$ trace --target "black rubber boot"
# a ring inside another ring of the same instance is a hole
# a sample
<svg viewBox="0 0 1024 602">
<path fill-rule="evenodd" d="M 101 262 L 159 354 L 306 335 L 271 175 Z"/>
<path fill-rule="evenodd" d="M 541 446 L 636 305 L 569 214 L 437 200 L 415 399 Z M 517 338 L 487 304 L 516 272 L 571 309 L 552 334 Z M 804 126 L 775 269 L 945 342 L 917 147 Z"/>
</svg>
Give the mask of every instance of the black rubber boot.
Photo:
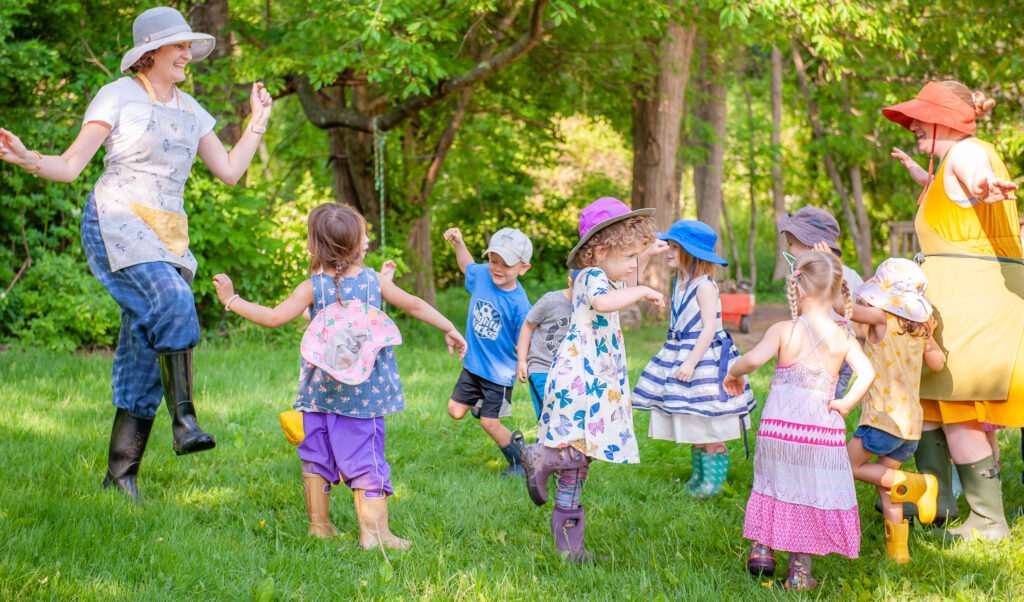
<svg viewBox="0 0 1024 602">
<path fill-rule="evenodd" d="M 117 408 L 115 415 L 110 438 L 108 457 L 108 469 L 102 484 L 102 488 L 117 487 L 136 502 L 141 502 L 136 482 L 141 460 L 148 441 L 154 419 L 137 416 L 125 409 Z"/>
<path fill-rule="evenodd" d="M 953 466 L 944 432 L 940 429 L 922 432 L 921 438 L 915 454 L 915 460 L 918 472 L 935 476 L 938 482 L 939 490 L 936 515 L 931 525 L 938 526 L 957 519 L 958 515 L 956 500 L 952 492 L 952 485 L 953 481 L 952 470 Z M 917 506 L 909 502 L 903 502 L 903 515 L 905 519 L 917 518 L 918 512 Z M 876 500 L 875 507 L 876 511 L 882 512 L 880 500 Z"/>
<path fill-rule="evenodd" d="M 521 431 L 517 430 L 512 433 L 512 437 L 510 443 L 500 449 L 509 463 L 508 468 L 499 475 L 504 478 L 513 477 L 525 477 L 525 471 L 522 462 L 522 451 L 524 443 L 524 438 Z"/>
<path fill-rule="evenodd" d="M 976 462 L 967 464 L 955 464 L 964 489 L 964 496 L 970 507 L 970 514 L 962 525 L 948 530 L 949 534 L 968 540 L 978 538 L 996 542 L 1009 537 L 1010 533 L 1004 514 L 999 470 L 993 455 Z"/>
<path fill-rule="evenodd" d="M 215 439 L 199 428 L 192 399 L 193 387 L 192 350 L 159 355 L 160 374 L 164 390 L 165 402 L 172 419 L 173 448 L 176 454 L 180 455 L 215 448 Z"/>
</svg>

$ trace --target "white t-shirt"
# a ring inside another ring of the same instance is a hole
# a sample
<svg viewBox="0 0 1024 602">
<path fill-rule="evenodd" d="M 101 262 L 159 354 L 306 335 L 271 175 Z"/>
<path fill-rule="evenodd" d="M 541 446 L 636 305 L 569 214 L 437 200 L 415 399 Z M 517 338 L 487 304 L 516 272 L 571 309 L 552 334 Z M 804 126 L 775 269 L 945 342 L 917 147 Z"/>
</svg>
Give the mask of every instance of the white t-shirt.
<svg viewBox="0 0 1024 602">
<path fill-rule="evenodd" d="M 143 133 L 150 119 L 153 103 L 147 91 L 130 77 L 124 77 L 102 87 L 88 107 L 83 120 L 83 124 L 93 121 L 105 122 L 113 128 L 104 143 L 107 153 L 107 162 L 116 161 L 121 158 L 119 151 L 128 147 Z M 167 103 L 160 103 L 165 107 L 184 111 L 193 113 L 198 121 L 200 138 L 213 130 L 216 120 L 190 95 L 177 89 L 176 96 Z"/>
</svg>

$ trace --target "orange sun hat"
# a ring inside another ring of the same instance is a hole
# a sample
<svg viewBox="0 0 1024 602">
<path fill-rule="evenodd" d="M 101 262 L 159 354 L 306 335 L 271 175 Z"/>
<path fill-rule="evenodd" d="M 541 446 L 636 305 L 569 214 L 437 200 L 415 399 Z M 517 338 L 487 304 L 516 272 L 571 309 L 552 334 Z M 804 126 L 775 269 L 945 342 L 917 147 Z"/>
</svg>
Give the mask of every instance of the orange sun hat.
<svg viewBox="0 0 1024 602">
<path fill-rule="evenodd" d="M 914 99 L 882 109 L 882 114 L 888 119 L 908 129 L 914 119 L 922 122 L 942 125 L 967 134 L 973 134 L 976 129 L 976 110 L 939 82 L 929 82 L 920 91 Z"/>
</svg>

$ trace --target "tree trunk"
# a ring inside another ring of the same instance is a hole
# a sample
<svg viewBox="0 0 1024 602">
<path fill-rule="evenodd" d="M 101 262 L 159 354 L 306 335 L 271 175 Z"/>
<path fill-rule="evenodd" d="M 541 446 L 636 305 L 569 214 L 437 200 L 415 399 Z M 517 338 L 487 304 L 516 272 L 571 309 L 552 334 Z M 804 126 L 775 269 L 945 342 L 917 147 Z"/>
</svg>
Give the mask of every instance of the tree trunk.
<svg viewBox="0 0 1024 602">
<path fill-rule="evenodd" d="M 667 228 L 672 222 L 679 195 L 676 172 L 681 122 L 695 34 L 693 26 L 684 26 L 670 18 L 666 37 L 657 44 L 650 47 L 652 59 L 657 66 L 657 76 L 643 89 L 639 90 L 633 105 L 633 135 L 634 153 L 632 199 L 632 208 L 652 208 L 656 210 L 654 218 L 657 229 Z M 660 291 L 667 292 L 670 281 L 667 268 L 662 262 L 652 262 L 643 275 L 644 283 Z"/>
<path fill-rule="evenodd" d="M 733 258 L 732 265 L 724 268 L 728 278 L 730 277 L 737 281 L 743 278 L 743 271 L 738 252 L 737 243 L 729 216 L 727 207 L 723 206 L 721 212 L 722 220 L 725 225 L 725 234 L 728 239 L 732 257 Z"/>
<path fill-rule="evenodd" d="M 772 195 L 775 223 L 778 224 L 779 220 L 786 215 L 786 210 L 784 194 L 784 178 L 782 166 L 783 161 L 781 144 L 783 87 L 783 63 L 781 51 L 773 44 L 771 52 L 771 86 L 772 126 L 771 143 L 773 150 L 771 163 Z M 777 280 L 784 279 L 788 273 L 788 265 L 782 254 L 788 247 L 785 236 L 778 234 L 775 227 L 775 263 L 772 279 Z"/>
<path fill-rule="evenodd" d="M 849 195 L 832 156 L 827 152 L 822 152 L 822 159 L 835 189 L 841 200 L 845 219 L 855 246 L 855 251 L 862 268 L 866 265 L 870 268 L 871 260 L 870 241 L 865 245 L 863 236 L 850 204 Z M 807 104 L 808 116 L 814 137 L 818 142 L 823 142 L 825 138 L 824 130 L 819 120 L 816 106 L 814 102 L 805 70 L 803 60 L 795 41 L 792 44 L 792 53 L 799 83 Z"/>
<path fill-rule="evenodd" d="M 214 71 L 232 70 L 232 58 L 236 44 L 235 36 L 226 28 L 230 21 L 230 0 L 208 0 L 201 3 L 193 4 L 189 12 L 189 22 L 194 31 L 207 32 L 216 37 L 216 46 L 207 60 L 195 62 L 194 67 L 198 74 L 208 74 Z M 201 82 L 202 78 L 196 81 L 195 95 L 201 103 L 208 97 L 229 98 L 233 113 L 226 121 L 221 116 L 218 122 L 223 123 L 217 134 L 224 145 L 233 146 L 241 137 L 244 120 L 248 113 L 248 104 L 245 100 L 245 87 L 232 84 L 234 77 L 223 78 L 227 83 L 217 89 L 206 89 Z"/>
<path fill-rule="evenodd" d="M 756 129 L 751 96 L 748 88 L 740 78 L 740 86 L 744 95 L 747 112 L 748 146 L 748 190 L 750 209 L 750 215 L 747 245 L 747 251 L 751 288 L 756 287 L 757 277 L 757 272 L 754 248 L 754 243 L 756 239 L 756 217 L 757 213 L 756 192 L 756 172 L 755 135 Z M 738 275 L 737 280 L 742 279 L 742 275 Z"/>
<path fill-rule="evenodd" d="M 334 127 L 327 130 L 335 197 L 336 201 L 356 208 L 366 220 L 372 236 L 371 249 L 378 249 L 381 243 L 380 198 L 374 186 L 373 135 L 346 127 Z M 346 106 L 346 88 L 337 86 L 322 90 L 316 94 L 318 101 L 326 110 Z M 350 88 L 352 109 L 365 110 L 365 89 L 358 87 Z"/>
<path fill-rule="evenodd" d="M 727 108 L 725 76 L 720 49 L 712 46 L 713 40 L 704 40 L 700 53 L 702 66 L 700 76 L 701 87 L 695 112 L 698 119 L 707 124 L 712 133 L 711 138 L 703 141 L 706 152 L 703 162 L 694 166 L 694 182 L 697 212 L 697 218 L 721 234 L 721 213 L 723 201 L 722 189 L 726 130 L 726 112 Z M 720 236 L 716 249 L 720 256 L 723 252 L 724 246 Z"/>
<path fill-rule="evenodd" d="M 854 202 L 860 237 L 858 248 L 872 249 L 871 231 L 863 196 L 863 186 L 860 164 L 850 167 L 851 190 Z M 869 252 L 866 256 L 859 256 L 860 264 L 860 272 L 862 276 L 873 273 L 872 257 Z"/>
</svg>

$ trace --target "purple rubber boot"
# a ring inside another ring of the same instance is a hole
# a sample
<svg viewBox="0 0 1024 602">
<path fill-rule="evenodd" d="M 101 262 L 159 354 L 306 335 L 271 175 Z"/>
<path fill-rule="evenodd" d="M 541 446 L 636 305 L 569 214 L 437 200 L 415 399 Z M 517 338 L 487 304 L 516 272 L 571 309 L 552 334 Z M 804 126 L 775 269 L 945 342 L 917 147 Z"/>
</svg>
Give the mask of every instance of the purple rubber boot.
<svg viewBox="0 0 1024 602">
<path fill-rule="evenodd" d="M 564 561 L 578 563 L 590 562 L 594 560 L 594 555 L 586 549 L 584 543 L 585 511 L 582 506 L 574 510 L 567 510 L 561 509 L 556 506 L 553 511 L 551 527 L 553 537 L 560 555 Z"/>
<path fill-rule="evenodd" d="M 551 475 L 559 470 L 581 468 L 586 466 L 590 463 L 586 456 L 571 447 L 549 448 L 540 443 L 522 446 L 522 462 L 525 472 L 527 489 L 531 499 L 538 506 L 545 504 L 547 499 L 547 482 Z"/>
</svg>

